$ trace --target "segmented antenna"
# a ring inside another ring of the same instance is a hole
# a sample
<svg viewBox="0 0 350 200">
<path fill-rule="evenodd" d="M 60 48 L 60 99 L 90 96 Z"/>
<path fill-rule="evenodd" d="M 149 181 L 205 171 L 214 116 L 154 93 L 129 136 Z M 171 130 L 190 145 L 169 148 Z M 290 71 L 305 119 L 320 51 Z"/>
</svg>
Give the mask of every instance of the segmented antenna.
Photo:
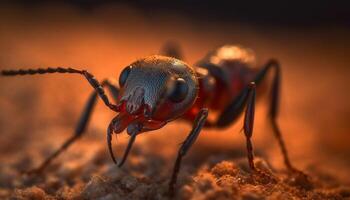
<svg viewBox="0 0 350 200">
<path fill-rule="evenodd" d="M 1 75 L 6 76 L 29 75 L 41 74 L 58 73 L 72 73 L 84 75 L 92 87 L 96 90 L 98 94 L 105 104 L 107 106 L 111 109 L 117 111 L 117 106 L 110 103 L 108 97 L 107 97 L 103 88 L 100 83 L 96 80 L 94 76 L 85 70 L 79 70 L 71 68 L 66 68 L 58 67 L 56 68 L 47 68 L 45 69 L 41 68 L 35 69 L 31 69 L 7 70 L 3 70 L 1 71 Z"/>
<path fill-rule="evenodd" d="M 31 69 L 7 70 L 2 70 L 1 73 L 4 76 L 8 76 L 25 75 L 33 75 L 38 74 L 57 73 L 77 73 L 82 74 L 83 72 L 83 71 L 70 68 L 63 68 L 59 67 L 57 68 L 49 68 L 45 69 L 41 68 L 35 69 Z"/>
</svg>

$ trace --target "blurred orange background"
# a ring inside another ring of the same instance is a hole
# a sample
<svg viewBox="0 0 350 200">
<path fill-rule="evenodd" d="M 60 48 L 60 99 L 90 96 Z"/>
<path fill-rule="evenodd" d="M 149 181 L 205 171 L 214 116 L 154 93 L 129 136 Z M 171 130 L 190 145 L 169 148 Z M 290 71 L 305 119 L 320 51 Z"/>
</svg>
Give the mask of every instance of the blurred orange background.
<svg viewBox="0 0 350 200">
<path fill-rule="evenodd" d="M 260 66 L 269 58 L 277 58 L 282 64 L 282 96 L 279 122 L 292 160 L 299 168 L 311 170 L 317 168 L 336 175 L 345 183 L 349 184 L 350 148 L 349 142 L 350 136 L 350 98 L 348 82 L 350 74 L 350 31 L 349 27 L 338 25 L 302 26 L 276 26 L 224 21 L 194 19 L 174 13 L 158 12 L 146 15 L 137 8 L 126 4 L 111 4 L 97 7 L 91 12 L 86 12 L 66 4 L 57 3 L 39 5 L 30 8 L 9 4 L 0 8 L 0 69 L 34 68 L 38 67 L 59 66 L 74 67 L 88 70 L 100 80 L 107 77 L 117 78 L 124 67 L 139 58 L 153 54 L 157 54 L 164 43 L 170 40 L 176 41 L 181 45 L 186 61 L 192 65 L 210 50 L 222 44 L 239 44 L 253 49 L 256 52 Z M 85 80 L 76 75 L 47 75 L 9 78 L 0 77 L 0 161 L 4 166 L 26 156 L 36 156 L 45 147 L 58 146 L 71 134 L 91 90 Z M 240 131 L 243 121 L 239 121 L 229 129 L 221 130 L 204 130 L 189 155 L 190 159 L 203 156 L 214 156 L 239 150 L 245 154 L 245 139 Z M 169 160 L 173 160 L 179 143 L 185 138 L 192 125 L 182 122 L 173 122 L 163 128 L 138 138 L 137 145 L 145 151 L 157 149 L 158 154 L 170 155 Z M 266 119 L 267 98 L 264 94 L 257 107 L 256 124 L 253 138 L 257 156 L 267 157 L 275 168 L 282 168 L 282 158 Z M 91 121 L 87 137 L 95 138 L 96 144 L 105 145 L 105 129 L 114 115 L 99 102 Z M 64 154 L 85 150 L 87 153 L 94 150 L 93 144 L 78 142 Z M 121 140 L 128 139 L 125 134 Z"/>
</svg>

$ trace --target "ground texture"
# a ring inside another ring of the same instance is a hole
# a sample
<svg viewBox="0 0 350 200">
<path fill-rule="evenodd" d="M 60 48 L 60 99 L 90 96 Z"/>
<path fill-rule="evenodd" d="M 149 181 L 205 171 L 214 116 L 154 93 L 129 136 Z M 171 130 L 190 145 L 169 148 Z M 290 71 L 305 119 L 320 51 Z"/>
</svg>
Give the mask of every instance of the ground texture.
<svg viewBox="0 0 350 200">
<path fill-rule="evenodd" d="M 293 164 L 305 173 L 307 177 L 285 170 L 279 148 L 274 138 L 266 116 L 267 95 L 259 93 L 253 139 L 257 166 L 265 175 L 251 173 L 247 165 L 244 136 L 241 131 L 242 124 L 241 120 L 225 130 L 204 130 L 184 160 L 179 177 L 175 199 L 240 199 L 249 200 L 272 199 L 350 199 L 350 157 L 349 138 L 350 96 L 348 90 L 350 40 L 348 27 L 297 27 L 293 29 L 226 23 L 196 21 L 164 13 L 148 18 L 133 8 L 118 5 L 99 8 L 88 14 L 63 5 L 46 5 L 27 10 L 14 6 L 0 7 L 0 69 L 57 66 L 63 66 L 87 69 L 100 80 L 105 77 L 117 77 L 121 70 L 137 58 L 156 53 L 167 39 L 177 40 L 183 48 L 186 61 L 194 63 L 216 46 L 229 43 L 247 46 L 255 50 L 258 56 L 258 66 L 271 57 L 277 58 L 282 64 L 282 97 L 279 121 Z M 122 168 L 115 167 L 108 154 L 105 139 L 107 125 L 114 115 L 99 102 L 85 136 L 54 161 L 42 175 L 28 176 L 21 173 L 37 166 L 67 138 L 71 135 L 91 89 L 81 77 L 73 75 L 50 75 L 38 77 L 0 78 L 0 199 L 166 199 L 167 186 L 179 144 L 183 141 L 192 125 L 179 121 L 173 122 L 159 130 L 139 136 L 128 160 Z M 127 134 L 120 134 L 113 144 L 117 155 L 121 156 L 128 138 Z"/>
</svg>

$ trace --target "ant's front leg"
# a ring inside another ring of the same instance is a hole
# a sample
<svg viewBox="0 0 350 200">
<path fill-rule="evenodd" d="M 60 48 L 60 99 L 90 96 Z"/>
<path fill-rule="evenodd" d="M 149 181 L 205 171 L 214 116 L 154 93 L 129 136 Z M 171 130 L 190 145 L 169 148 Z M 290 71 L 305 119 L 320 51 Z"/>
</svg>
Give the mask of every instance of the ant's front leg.
<svg viewBox="0 0 350 200">
<path fill-rule="evenodd" d="M 37 173 L 41 173 L 50 163 L 66 149 L 85 133 L 86 128 L 92 113 L 92 111 L 96 102 L 98 95 L 96 91 L 94 91 L 90 96 L 86 104 L 77 126 L 74 132 L 74 135 L 72 136 L 68 139 L 52 154 L 47 158 L 42 163 L 38 168 L 31 170 L 26 173 L 30 174 Z M 119 91 L 118 87 L 112 82 L 106 79 L 101 84 L 101 86 L 107 87 L 115 99 L 117 99 Z"/>
<path fill-rule="evenodd" d="M 195 141 L 199 135 L 200 132 L 206 121 L 208 114 L 208 110 L 207 108 L 203 108 L 197 115 L 195 119 L 193 127 L 190 133 L 182 144 L 178 152 L 177 158 L 174 167 L 172 175 L 171 180 L 169 183 L 169 195 L 172 196 L 174 195 L 175 187 L 177 180 L 178 174 L 183 156 L 185 156 L 188 151 Z"/>
</svg>

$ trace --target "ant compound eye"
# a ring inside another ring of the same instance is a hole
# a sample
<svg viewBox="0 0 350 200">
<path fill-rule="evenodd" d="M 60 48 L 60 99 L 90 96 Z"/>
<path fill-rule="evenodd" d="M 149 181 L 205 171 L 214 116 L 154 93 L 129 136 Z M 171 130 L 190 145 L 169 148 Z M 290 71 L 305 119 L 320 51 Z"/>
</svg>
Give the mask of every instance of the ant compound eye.
<svg viewBox="0 0 350 200">
<path fill-rule="evenodd" d="M 187 85 L 185 80 L 181 78 L 178 78 L 175 83 L 175 86 L 170 96 L 170 100 L 177 103 L 178 102 L 182 102 L 180 101 L 184 100 L 187 95 L 188 91 L 188 85 Z"/>
<path fill-rule="evenodd" d="M 129 75 L 131 70 L 131 66 L 127 66 L 129 67 L 124 68 L 119 77 L 119 86 L 122 87 L 123 87 L 126 82 L 127 79 Z"/>
</svg>

